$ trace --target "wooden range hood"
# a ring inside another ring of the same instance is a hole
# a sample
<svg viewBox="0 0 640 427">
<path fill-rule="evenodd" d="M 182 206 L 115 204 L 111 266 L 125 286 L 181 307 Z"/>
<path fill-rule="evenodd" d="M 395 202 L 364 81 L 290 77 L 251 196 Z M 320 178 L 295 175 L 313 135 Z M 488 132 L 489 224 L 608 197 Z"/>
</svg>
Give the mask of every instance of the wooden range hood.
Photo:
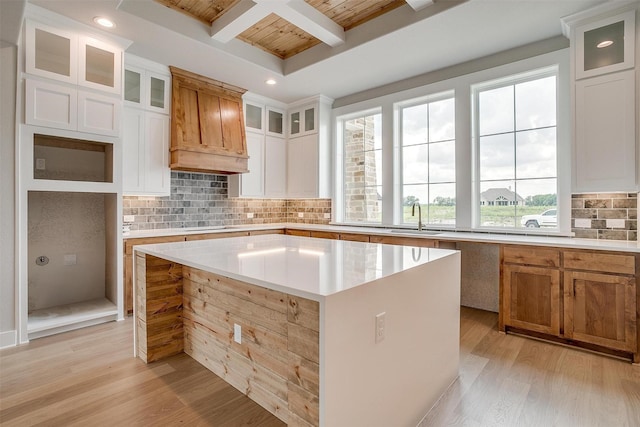
<svg viewBox="0 0 640 427">
<path fill-rule="evenodd" d="M 170 67 L 172 78 L 172 102 L 171 145 L 170 150 L 171 160 L 170 169 L 175 170 L 223 174 L 248 173 L 248 160 L 244 122 L 242 96 L 246 90 L 174 67 Z"/>
</svg>

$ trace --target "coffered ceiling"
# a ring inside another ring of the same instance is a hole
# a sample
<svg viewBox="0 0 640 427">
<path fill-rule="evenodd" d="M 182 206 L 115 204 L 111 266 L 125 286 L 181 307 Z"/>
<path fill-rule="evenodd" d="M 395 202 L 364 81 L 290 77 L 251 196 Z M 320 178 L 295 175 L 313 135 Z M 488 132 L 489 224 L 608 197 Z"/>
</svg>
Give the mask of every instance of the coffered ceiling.
<svg viewBox="0 0 640 427">
<path fill-rule="evenodd" d="M 286 59 L 321 43 L 336 46 L 345 42 L 345 32 L 405 4 L 405 0 L 241 0 L 154 0 L 161 4 L 185 14 L 211 27 L 212 38 L 223 43 L 235 38 L 265 51 L 282 59 Z M 419 8 L 433 3 L 414 0 L 415 7 Z"/>
<path fill-rule="evenodd" d="M 188 9 L 196 0 L 160 0 L 174 2 L 170 8 L 156 0 L 0 0 L 0 28 L 3 38 L 16 42 L 19 26 L 9 24 L 22 22 L 21 12 L 25 4 L 56 13 L 86 26 L 88 30 L 107 37 L 119 36 L 132 42 L 127 52 L 162 64 L 171 65 L 238 86 L 260 95 L 287 103 L 320 94 L 345 102 L 354 102 L 364 96 L 381 95 L 390 88 L 409 87 L 425 80 L 413 77 L 431 74 L 440 79 L 451 77 L 451 71 L 439 72 L 453 65 L 457 74 L 488 65 L 482 58 L 500 52 L 506 52 L 505 59 L 518 60 L 521 54 L 511 54 L 511 49 L 531 44 L 548 46 L 548 39 L 556 50 L 568 44 L 561 31 L 560 18 L 608 2 L 599 0 L 405 0 L 398 6 L 394 0 L 199 0 L 200 10 Z M 311 48 L 281 47 L 289 33 L 301 31 L 318 40 Z M 115 21 L 116 26 L 109 30 L 99 29 L 93 20 L 97 16 L 106 16 Z M 265 46 L 259 48 L 254 43 L 268 39 L 277 54 L 268 53 Z M 360 15 L 354 12 L 374 4 L 379 8 Z M 304 16 L 315 18 L 303 23 L 301 16 L 293 17 L 302 8 Z M 540 50 L 527 48 L 516 51 L 538 55 Z M 293 25 L 287 30 L 278 28 L 278 21 Z M 270 86 L 265 84 L 266 79 L 274 79 L 278 84 Z M 248 40 L 253 30 L 255 41 Z M 258 35 L 258 26 L 264 31 Z"/>
</svg>

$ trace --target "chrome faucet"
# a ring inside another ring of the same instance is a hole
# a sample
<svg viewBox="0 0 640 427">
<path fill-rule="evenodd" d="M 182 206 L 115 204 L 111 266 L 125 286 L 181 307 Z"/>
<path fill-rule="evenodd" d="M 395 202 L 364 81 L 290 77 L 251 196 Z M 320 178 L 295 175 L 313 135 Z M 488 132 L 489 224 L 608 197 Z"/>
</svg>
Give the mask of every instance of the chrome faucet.
<svg viewBox="0 0 640 427">
<path fill-rule="evenodd" d="M 412 216 L 415 216 L 415 208 L 417 205 L 418 209 L 418 231 L 422 231 L 423 229 L 422 218 L 421 211 L 421 207 L 418 200 L 417 200 L 413 203 L 412 208 Z"/>
</svg>

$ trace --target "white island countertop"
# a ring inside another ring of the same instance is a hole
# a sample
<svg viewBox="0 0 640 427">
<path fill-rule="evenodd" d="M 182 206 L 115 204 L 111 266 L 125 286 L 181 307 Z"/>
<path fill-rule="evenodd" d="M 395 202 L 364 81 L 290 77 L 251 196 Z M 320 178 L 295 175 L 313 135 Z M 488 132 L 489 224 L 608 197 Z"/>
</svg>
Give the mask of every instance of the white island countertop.
<svg viewBox="0 0 640 427">
<path fill-rule="evenodd" d="M 136 251 L 230 278 L 318 301 L 327 296 L 440 259 L 456 252 L 451 250 L 427 248 L 415 248 L 403 246 L 301 237 L 285 235 L 260 235 L 252 236 L 134 246 Z"/>
</svg>

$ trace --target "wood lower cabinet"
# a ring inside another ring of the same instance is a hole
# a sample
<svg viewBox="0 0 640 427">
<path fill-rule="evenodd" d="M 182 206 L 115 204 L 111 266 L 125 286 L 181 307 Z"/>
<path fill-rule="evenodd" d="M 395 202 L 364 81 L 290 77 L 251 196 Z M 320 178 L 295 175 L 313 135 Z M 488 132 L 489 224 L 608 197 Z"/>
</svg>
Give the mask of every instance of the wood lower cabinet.
<svg viewBox="0 0 640 427">
<path fill-rule="evenodd" d="M 504 325 L 555 335 L 560 335 L 560 272 L 556 269 L 518 265 L 505 265 L 503 269 L 504 278 L 503 299 L 504 311 L 502 315 Z"/>
<path fill-rule="evenodd" d="M 574 271 L 566 271 L 564 275 L 564 334 L 567 338 L 618 350 L 637 353 L 636 295 L 636 282 L 634 277 L 602 274 L 590 272 Z"/>
<path fill-rule="evenodd" d="M 640 353 L 638 349 L 638 310 L 640 306 L 636 286 L 636 255 L 623 253 L 516 246 L 504 246 L 502 251 L 500 298 L 500 330 L 505 332 L 513 328 L 526 332 L 541 334 L 555 341 L 631 357 L 636 363 L 640 361 Z"/>
<path fill-rule="evenodd" d="M 404 237 L 390 236 L 379 236 L 374 235 L 370 236 L 370 243 L 378 243 L 396 245 L 414 246 L 418 247 L 437 248 L 438 246 L 438 241 L 429 239 L 419 238 Z"/>
</svg>

